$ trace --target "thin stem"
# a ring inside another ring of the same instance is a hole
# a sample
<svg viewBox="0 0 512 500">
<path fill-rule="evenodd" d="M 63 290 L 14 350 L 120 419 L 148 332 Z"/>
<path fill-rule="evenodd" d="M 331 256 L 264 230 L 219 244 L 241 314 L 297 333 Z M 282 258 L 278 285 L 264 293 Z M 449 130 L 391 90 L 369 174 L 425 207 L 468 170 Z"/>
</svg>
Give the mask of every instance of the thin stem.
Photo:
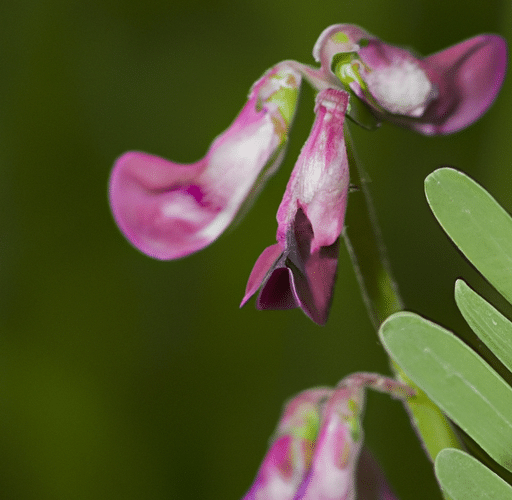
<svg viewBox="0 0 512 500">
<path fill-rule="evenodd" d="M 351 182 L 357 186 L 358 190 L 350 195 L 349 209 L 347 210 L 346 225 L 343 235 L 349 252 L 370 318 L 376 330 L 387 317 L 404 308 L 396 282 L 393 277 L 371 199 L 364 171 L 356 159 L 348 127 L 345 127 L 345 138 L 350 167 Z M 391 366 L 397 379 L 404 381 L 416 389 L 417 395 L 413 398 L 406 399 L 405 403 L 418 436 L 423 443 L 426 452 L 433 462 L 441 449 L 447 447 L 464 448 L 449 421 L 435 404 L 410 380 L 396 363 L 391 360 Z"/>
</svg>

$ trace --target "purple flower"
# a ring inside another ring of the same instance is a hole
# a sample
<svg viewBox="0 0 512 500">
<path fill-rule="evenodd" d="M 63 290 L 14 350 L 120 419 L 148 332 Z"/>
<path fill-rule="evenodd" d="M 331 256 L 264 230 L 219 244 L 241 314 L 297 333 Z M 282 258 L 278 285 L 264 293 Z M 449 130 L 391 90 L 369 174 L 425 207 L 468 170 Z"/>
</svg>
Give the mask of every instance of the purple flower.
<svg viewBox="0 0 512 500">
<path fill-rule="evenodd" d="M 332 82 L 334 77 L 351 89 L 363 102 L 367 104 L 378 118 L 411 128 L 426 135 L 447 134 L 458 131 L 474 122 L 489 108 L 500 90 L 505 74 L 507 62 L 507 48 L 505 40 L 497 35 L 480 35 L 425 58 L 418 58 L 407 50 L 385 43 L 357 26 L 342 24 L 329 27 L 320 35 L 313 52 L 315 59 L 321 63 L 324 74 Z"/>
<path fill-rule="evenodd" d="M 335 389 L 319 388 L 305 391 L 291 400 L 286 406 L 270 446 L 253 484 L 243 500 L 356 500 L 394 500 L 395 497 L 377 463 L 370 453 L 363 446 L 363 433 L 361 422 L 365 399 L 365 387 L 369 386 L 403 398 L 413 394 L 412 390 L 391 379 L 372 374 L 356 373 L 342 380 Z"/>
<path fill-rule="evenodd" d="M 349 94 L 339 89 L 325 89 L 318 94 L 315 108 L 316 118 L 311 132 L 296 163 L 277 214 L 278 225 L 277 236 L 278 243 L 264 250 L 255 265 L 249 279 L 242 305 L 261 287 L 256 306 L 261 309 L 284 309 L 301 307 L 311 319 L 320 324 L 326 322 L 331 301 L 337 266 L 339 237 L 343 228 L 349 184 L 348 161 L 345 146 L 343 127 Z"/>
<path fill-rule="evenodd" d="M 301 78 L 300 74 L 287 64 L 283 63 L 274 67 L 253 85 L 247 103 L 230 127 L 213 142 L 204 158 L 195 163 L 186 165 L 174 163 L 159 157 L 139 152 L 127 152 L 116 161 L 110 179 L 109 194 L 111 207 L 116 222 L 129 241 L 142 252 L 157 259 L 175 259 L 200 250 L 212 242 L 228 227 L 235 217 L 279 165 L 283 157 L 288 134 L 288 129 L 294 114 Z"/>
</svg>

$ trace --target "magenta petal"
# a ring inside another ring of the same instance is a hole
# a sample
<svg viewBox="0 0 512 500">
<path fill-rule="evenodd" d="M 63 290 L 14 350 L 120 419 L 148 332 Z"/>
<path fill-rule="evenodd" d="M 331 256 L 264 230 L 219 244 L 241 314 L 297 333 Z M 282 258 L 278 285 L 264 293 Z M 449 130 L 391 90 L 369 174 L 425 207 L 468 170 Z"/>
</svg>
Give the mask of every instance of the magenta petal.
<svg viewBox="0 0 512 500">
<path fill-rule="evenodd" d="M 314 236 L 311 224 L 301 208 L 297 212 L 293 228 L 293 233 L 289 234 L 287 246 L 289 265 L 293 282 L 293 289 L 298 302 L 303 310 L 312 320 L 321 325 L 326 324 L 333 296 L 333 290 L 337 275 L 337 267 L 339 251 L 339 238 L 331 245 L 321 247 L 313 252 L 310 251 Z"/>
<path fill-rule="evenodd" d="M 386 43 L 353 25 L 334 25 L 323 31 L 315 45 L 314 56 L 322 65 L 322 71 L 330 82 L 334 74 L 331 66 L 337 54 L 352 54 L 341 67 L 335 68 L 338 79 L 337 86 L 349 86 L 356 95 L 369 106 L 376 117 L 429 135 L 453 133 L 473 123 L 488 109 L 496 97 L 503 83 L 507 62 L 507 48 L 505 40 L 497 35 L 480 35 L 425 58 L 419 58 L 409 51 Z"/>
<path fill-rule="evenodd" d="M 214 241 L 232 222 L 259 190 L 267 177 L 273 173 L 282 160 L 290 123 L 293 118 L 301 78 L 299 73 L 286 63 L 280 63 L 265 74 L 252 88 L 247 103 L 229 128 L 214 141 L 204 159 L 189 165 L 178 164 L 146 153 L 132 152 L 126 153 L 116 161 L 110 178 L 109 193 L 110 202 L 115 221 L 129 241 L 141 251 L 152 257 L 160 259 L 175 259 L 199 250 Z"/>
<path fill-rule="evenodd" d="M 348 94 L 344 91 L 330 88 L 319 92 L 315 109 L 316 118 L 310 135 L 299 156 L 277 213 L 278 226 L 277 237 L 278 244 L 266 249 L 256 263 L 249 279 L 242 305 L 253 295 L 261 282 L 262 284 L 257 303 L 258 309 L 285 309 L 300 307 L 315 322 L 322 325 L 327 321 L 336 275 L 340 233 L 343 228 L 349 185 L 348 161 L 345 146 L 343 128 L 345 113 L 348 103 Z"/>
<path fill-rule="evenodd" d="M 259 288 L 271 268 L 283 252 L 281 245 L 275 244 L 265 249 L 257 260 L 249 277 L 244 297 L 240 305 L 241 308 Z"/>
<path fill-rule="evenodd" d="M 273 443 L 264 460 L 258 472 L 256 479 L 248 492 L 243 498 L 243 500 L 258 500 L 262 499 L 275 500 L 293 500 L 295 496 L 295 492 L 301 481 L 301 475 L 296 473 L 293 469 L 292 455 L 293 453 L 293 436 L 282 436 Z"/>
<path fill-rule="evenodd" d="M 115 220 L 121 230 L 132 244 L 147 255 L 160 259 L 168 259 L 181 257 L 197 250 L 209 243 L 207 236 L 201 233 L 201 228 L 206 227 L 216 216 L 220 208 L 211 203 L 205 203 L 200 186 L 193 184 L 192 179 L 197 178 L 205 168 L 204 162 L 187 165 L 174 164 L 162 158 L 144 153 L 128 152 L 121 156 L 116 162 L 110 181 L 110 196 L 112 209 Z"/>
<path fill-rule="evenodd" d="M 296 218 L 287 237 L 286 247 L 284 251 L 279 243 L 265 249 L 258 259 L 251 273 L 244 298 L 241 305 L 245 304 L 262 283 L 260 292 L 256 304 L 258 309 L 289 309 L 299 307 L 316 323 L 322 325 L 326 323 L 333 295 L 333 290 L 336 278 L 338 256 L 339 252 L 339 239 L 329 246 L 320 248 L 311 254 L 310 250 L 313 238 L 312 226 L 301 208 L 296 212 Z"/>
<path fill-rule="evenodd" d="M 505 40 L 497 35 L 479 35 L 424 59 L 425 65 L 435 79 L 436 73 L 446 82 L 445 93 L 440 95 L 437 101 L 427 111 L 422 121 L 433 122 L 433 127 L 428 124 L 424 125 L 419 124 L 415 128 L 424 133 L 448 134 L 459 130 L 469 125 L 479 118 L 490 106 L 496 97 L 503 83 L 507 64 L 507 46 Z M 447 112 L 444 100 L 448 100 L 455 95 L 455 102 L 452 109 Z"/>
</svg>

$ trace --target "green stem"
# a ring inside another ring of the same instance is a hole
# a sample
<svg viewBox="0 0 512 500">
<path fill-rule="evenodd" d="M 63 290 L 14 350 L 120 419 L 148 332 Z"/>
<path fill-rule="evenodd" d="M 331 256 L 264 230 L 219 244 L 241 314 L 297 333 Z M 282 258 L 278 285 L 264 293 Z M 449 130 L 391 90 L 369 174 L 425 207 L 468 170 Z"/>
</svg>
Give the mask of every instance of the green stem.
<svg viewBox="0 0 512 500">
<path fill-rule="evenodd" d="M 404 308 L 396 283 L 393 277 L 373 207 L 364 171 L 356 159 L 348 127 L 345 127 L 346 145 L 350 168 L 351 182 L 357 186 L 358 190 L 350 194 L 349 210 L 347 210 L 346 225 L 343 234 L 356 274 L 370 318 L 376 330 L 388 316 Z M 397 379 L 402 380 L 416 389 L 417 395 L 404 401 L 418 436 L 423 443 L 426 452 L 433 462 L 441 449 L 448 447 L 463 449 L 462 443 L 456 434 L 450 422 L 441 411 L 405 374 L 395 362 L 390 363 Z"/>
</svg>

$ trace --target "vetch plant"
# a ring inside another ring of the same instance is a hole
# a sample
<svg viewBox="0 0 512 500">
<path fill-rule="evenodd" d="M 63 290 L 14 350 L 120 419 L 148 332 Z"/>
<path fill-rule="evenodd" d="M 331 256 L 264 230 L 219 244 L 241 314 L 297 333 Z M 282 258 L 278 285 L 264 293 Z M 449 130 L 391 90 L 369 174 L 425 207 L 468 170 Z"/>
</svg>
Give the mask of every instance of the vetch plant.
<svg viewBox="0 0 512 500">
<path fill-rule="evenodd" d="M 246 104 L 231 126 L 213 142 L 206 156 L 194 164 L 183 165 L 140 152 L 125 153 L 116 162 L 110 179 L 109 194 L 112 211 L 119 227 L 131 243 L 149 256 L 160 259 L 176 259 L 197 251 L 214 241 L 233 221 L 282 161 L 303 76 L 317 91 L 315 124 L 294 169 L 278 213 L 277 245 L 264 251 L 254 267 L 242 304 L 262 285 L 257 304 L 260 309 L 301 307 L 316 323 L 324 324 L 327 319 L 335 279 L 338 237 L 342 231 L 348 191 L 348 163 L 345 152 L 344 114 L 360 123 L 360 115 L 370 116 L 373 124 L 387 120 L 426 134 L 445 134 L 457 131 L 472 123 L 489 107 L 501 87 L 506 67 L 506 44 L 500 36 L 481 35 L 423 59 L 405 50 L 382 42 L 357 26 L 342 24 L 327 28 L 315 44 L 313 55 L 322 65 L 318 69 L 293 61 L 278 63 L 253 85 Z"/>
<path fill-rule="evenodd" d="M 337 272 L 338 249 L 341 235 L 348 246 L 370 318 L 377 329 L 390 314 L 403 309 L 397 287 L 390 271 L 363 176 L 357 162 L 347 125 L 350 121 L 373 131 L 384 120 L 426 135 L 450 134 L 466 127 L 479 118 L 494 101 L 503 83 L 507 62 L 506 42 L 497 35 L 480 35 L 429 56 L 420 58 L 408 50 L 385 43 L 356 25 L 338 24 L 325 29 L 315 44 L 312 54 L 320 66 L 314 67 L 290 60 L 277 63 L 252 86 L 246 103 L 230 127 L 215 139 L 202 160 L 186 165 L 141 152 L 127 152 L 116 160 L 110 179 L 109 196 L 114 219 L 126 238 L 143 253 L 161 260 L 182 258 L 205 247 L 219 237 L 245 210 L 283 160 L 303 79 L 315 88 L 315 121 L 294 167 L 277 213 L 276 243 L 264 249 L 251 271 L 241 306 L 255 294 L 258 309 L 289 309 L 299 307 L 318 325 L 327 323 Z M 445 414 L 452 415 L 427 383 L 411 375 L 411 359 L 398 356 L 386 340 L 385 330 L 391 323 L 385 322 L 380 334 L 393 359 L 392 367 L 398 380 L 360 373 L 344 379 L 336 389 L 317 389 L 304 392 L 288 404 L 275 438 L 246 499 L 395 499 L 374 459 L 362 447 L 360 420 L 366 386 L 379 387 L 394 395 L 400 390 L 415 429 L 433 462 L 443 449 L 465 447 Z M 359 226 L 344 227 L 351 184 L 361 189 L 366 202 L 357 204 Z M 465 459 L 456 451 L 449 463 Z M 448 454 L 435 463 L 442 470 Z M 374 485 L 370 492 L 361 476 Z"/>
</svg>

